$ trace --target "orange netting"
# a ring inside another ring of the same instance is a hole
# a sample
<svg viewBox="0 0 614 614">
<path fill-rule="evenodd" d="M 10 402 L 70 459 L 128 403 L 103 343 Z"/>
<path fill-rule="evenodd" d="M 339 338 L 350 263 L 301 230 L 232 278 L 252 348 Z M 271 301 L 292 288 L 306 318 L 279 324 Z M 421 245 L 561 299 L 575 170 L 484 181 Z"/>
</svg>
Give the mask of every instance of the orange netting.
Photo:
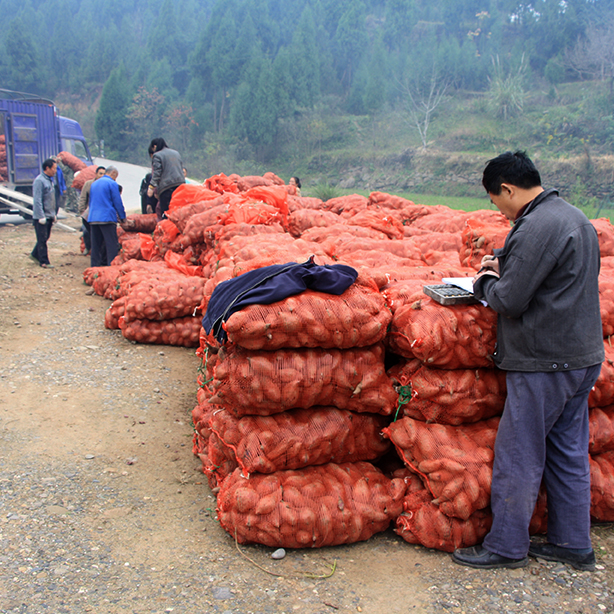
<svg viewBox="0 0 614 614">
<path fill-rule="evenodd" d="M 347 218 L 348 224 L 357 226 L 361 226 L 373 229 L 383 233 L 391 239 L 402 239 L 404 235 L 403 225 L 398 221 L 392 213 L 384 209 L 378 210 L 365 209 Z"/>
<path fill-rule="evenodd" d="M 200 313 L 198 309 L 202 299 L 205 280 L 201 278 L 181 276 L 181 278 L 166 282 L 160 281 L 154 284 L 148 283 L 140 283 L 134 286 L 125 298 L 125 323 L 143 319 L 152 320 L 167 320 Z"/>
<path fill-rule="evenodd" d="M 125 224 L 129 231 L 139 233 L 145 233 L 149 234 L 153 233 L 158 222 L 156 213 L 152 214 L 132 214 L 127 216 Z"/>
<path fill-rule="evenodd" d="M 389 422 L 385 416 L 355 413 L 331 407 L 315 407 L 310 409 L 296 409 L 269 416 L 248 416 L 238 419 L 222 409 L 213 413 L 210 427 L 223 443 L 234 451 L 235 457 L 245 476 L 254 473 L 273 473 L 281 470 L 294 469 L 331 462 L 339 463 L 378 459 L 390 448 L 390 442 L 382 437 L 381 430 Z"/>
<path fill-rule="evenodd" d="M 119 318 L 123 316 L 125 311 L 125 305 L 126 297 L 121 297 L 116 299 L 106 311 L 105 314 L 105 321 L 104 319 L 105 328 L 113 330 L 119 329 Z"/>
<path fill-rule="evenodd" d="M 328 228 L 339 223 L 339 216 L 328 211 L 308 209 L 299 209 L 289 214 L 288 221 L 288 231 L 295 237 L 299 237 L 308 229 L 316 227 Z"/>
<path fill-rule="evenodd" d="M 590 455 L 605 453 L 603 452 L 614 451 L 614 406 L 600 408 L 592 408 L 589 412 L 589 430 L 590 434 L 589 451 Z"/>
<path fill-rule="evenodd" d="M 602 267 L 602 271 L 599 277 L 599 299 L 603 333 L 604 338 L 614 335 L 614 271 Z"/>
<path fill-rule="evenodd" d="M 249 480 L 241 476 L 240 469 L 235 470 L 222 484 L 218 497 L 218 515 L 221 526 L 240 543 L 257 543 L 272 547 L 299 548 L 311 547 L 315 548 L 359 542 L 387 529 L 391 520 L 401 512 L 405 485 L 401 479 L 391 480 L 366 461 L 337 465 L 332 463 L 303 469 L 282 471 L 267 475 L 254 474 Z"/>
<path fill-rule="evenodd" d="M 183 233 L 188 222 L 192 217 L 209 210 L 224 204 L 221 196 L 215 193 L 216 197 L 212 199 L 195 202 L 181 206 L 166 212 L 166 216 L 177 226 L 181 233 Z"/>
<path fill-rule="evenodd" d="M 230 316 L 223 326 L 227 333 L 229 341 L 251 350 L 270 350 L 295 347 L 348 348 L 370 346 L 383 340 L 392 317 L 383 298 L 372 281 L 360 275 L 357 281 L 340 296 L 309 290 L 268 305 L 250 305 Z"/>
<path fill-rule="evenodd" d="M 330 406 L 354 411 L 390 415 L 396 407 L 397 396 L 384 369 L 384 352 L 382 344 L 367 348 L 351 349 L 282 349 L 275 351 L 249 351 L 236 346 L 220 350 L 213 383 L 215 394 L 211 402 L 222 405 L 238 417 L 245 415 L 270 415 L 294 408 L 307 408 L 315 406 Z"/>
<path fill-rule="evenodd" d="M 84 168 L 76 172 L 71 186 L 72 187 L 78 190 L 81 190 L 87 181 L 95 179 L 96 175 L 96 165 L 91 165 Z"/>
<path fill-rule="evenodd" d="M 454 425 L 475 422 L 502 414 L 506 396 L 506 381 L 505 372 L 495 369 L 469 369 L 447 370 L 425 367 L 415 370 L 415 363 L 411 363 L 395 366 L 388 370 L 388 374 L 398 386 L 411 386 L 411 391 L 403 391 L 406 399 L 410 393 L 412 398 L 403 405 L 404 415 L 423 421 Z"/>
<path fill-rule="evenodd" d="M 357 213 L 366 209 L 368 205 L 368 199 L 362 195 L 354 194 L 333 198 L 326 201 L 323 208 L 339 215 L 344 215 L 344 217 L 350 217 Z"/>
<path fill-rule="evenodd" d="M 606 339 L 604 345 L 605 359 L 602 364 L 600 374 L 589 395 L 588 403 L 590 408 L 599 407 L 606 407 L 614 404 L 614 350 Z"/>
<path fill-rule="evenodd" d="M 409 468 L 422 476 L 441 511 L 448 516 L 456 517 L 466 520 L 476 511 L 489 506 L 494 454 L 494 446 L 499 419 L 493 418 L 469 425 L 453 426 L 437 424 L 429 424 L 406 417 L 393 423 L 383 430 L 383 434 L 391 439 L 402 459 Z"/>
<path fill-rule="evenodd" d="M 88 166 L 81 159 L 70 153 L 65 151 L 61 151 L 58 155 L 58 157 L 61 161 L 63 163 L 76 173 L 86 168 Z M 93 167 L 96 168 L 96 166 Z"/>
<path fill-rule="evenodd" d="M 426 296 L 410 304 L 396 309 L 393 315 L 388 342 L 392 350 L 404 357 L 417 358 L 430 366 L 448 369 L 487 367 L 493 366 L 492 357 L 496 341 L 497 315 L 493 310 L 480 304 L 470 305 L 442 306 Z"/>
<path fill-rule="evenodd" d="M 123 335 L 126 339 L 140 343 L 159 344 L 186 347 L 198 347 L 201 316 L 186 317 L 160 321 L 155 321 L 143 319 L 126 322 L 123 318 L 119 318 L 119 326 Z"/>
<path fill-rule="evenodd" d="M 202 185 L 197 185 L 185 183 L 180 185 L 173 191 L 167 215 L 171 212 L 175 212 L 179 209 L 203 201 L 208 201 L 219 197 L 219 192 L 208 189 Z"/>
<path fill-rule="evenodd" d="M 614 452 L 611 451 L 589 457 L 590 464 L 591 486 L 591 516 L 596 520 L 602 522 L 614 522 Z"/>
<path fill-rule="evenodd" d="M 599 243 L 601 256 L 604 257 L 614 256 L 614 227 L 608 218 L 599 218 L 599 219 L 590 220 L 597 232 Z"/>
<path fill-rule="evenodd" d="M 462 233 L 462 244 L 459 249 L 459 257 L 461 262 L 464 266 L 479 270 L 483 256 L 493 254 L 493 250 L 503 247 L 506 238 L 510 230 L 510 223 L 504 218 L 495 223 L 491 222 L 485 223 L 477 219 L 468 219 Z"/>
</svg>

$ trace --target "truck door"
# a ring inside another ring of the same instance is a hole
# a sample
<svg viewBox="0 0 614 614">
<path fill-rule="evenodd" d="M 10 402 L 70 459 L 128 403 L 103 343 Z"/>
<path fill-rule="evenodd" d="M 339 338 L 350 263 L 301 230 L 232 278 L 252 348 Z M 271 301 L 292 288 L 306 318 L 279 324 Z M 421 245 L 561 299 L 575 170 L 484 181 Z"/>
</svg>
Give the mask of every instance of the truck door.
<svg viewBox="0 0 614 614">
<path fill-rule="evenodd" d="M 38 119 L 35 114 L 17 113 L 12 113 L 7 127 L 11 134 L 7 140 L 12 144 L 10 155 L 12 160 L 13 180 L 14 184 L 32 184 L 39 172 L 40 163 L 39 158 L 38 129 Z"/>
</svg>

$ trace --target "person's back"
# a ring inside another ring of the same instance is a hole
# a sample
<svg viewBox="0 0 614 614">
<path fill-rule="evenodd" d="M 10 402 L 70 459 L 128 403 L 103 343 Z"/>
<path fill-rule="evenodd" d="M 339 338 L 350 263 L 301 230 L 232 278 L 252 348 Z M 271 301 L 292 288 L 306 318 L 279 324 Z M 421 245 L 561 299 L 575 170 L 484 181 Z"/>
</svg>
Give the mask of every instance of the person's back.
<svg viewBox="0 0 614 614">
<path fill-rule="evenodd" d="M 115 180 L 108 175 L 105 175 L 92 184 L 90 189 L 89 204 L 90 205 L 88 221 L 90 224 L 103 223 L 114 223 L 126 217 L 118 185 Z"/>
</svg>

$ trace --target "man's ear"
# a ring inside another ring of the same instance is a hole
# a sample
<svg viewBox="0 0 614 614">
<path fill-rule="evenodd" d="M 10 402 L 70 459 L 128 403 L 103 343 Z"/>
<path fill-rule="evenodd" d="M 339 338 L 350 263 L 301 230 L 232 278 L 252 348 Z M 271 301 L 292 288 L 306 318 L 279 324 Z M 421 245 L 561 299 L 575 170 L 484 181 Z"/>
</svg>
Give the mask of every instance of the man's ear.
<svg viewBox="0 0 614 614">
<path fill-rule="evenodd" d="M 508 198 L 512 198 L 514 196 L 515 192 L 515 188 L 516 187 L 511 184 L 506 183 L 502 183 L 501 186 L 501 192 L 505 194 Z"/>
</svg>

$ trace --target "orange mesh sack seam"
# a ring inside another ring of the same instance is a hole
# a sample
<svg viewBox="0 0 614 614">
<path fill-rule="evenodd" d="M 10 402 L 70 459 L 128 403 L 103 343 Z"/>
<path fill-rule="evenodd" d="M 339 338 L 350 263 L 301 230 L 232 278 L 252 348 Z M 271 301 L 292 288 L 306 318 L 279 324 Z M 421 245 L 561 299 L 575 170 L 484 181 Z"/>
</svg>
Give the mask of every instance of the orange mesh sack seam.
<svg viewBox="0 0 614 614">
<path fill-rule="evenodd" d="M 499 419 L 495 418 L 468 425 L 456 426 L 429 424 L 406 417 L 393 423 L 383 430 L 383 434 L 391 439 L 403 461 L 409 468 L 422 476 L 435 499 L 434 500 L 444 514 L 466 520 L 476 511 L 489 506 L 494 454 L 494 445 Z"/>
<path fill-rule="evenodd" d="M 251 305 L 233 314 L 223 325 L 230 342 L 252 350 L 272 350 L 297 347 L 343 348 L 364 347 L 376 344 L 384 339 L 392 316 L 375 284 L 362 276 L 340 296 L 309 290 L 268 305 Z"/>
<path fill-rule="evenodd" d="M 221 349 L 218 355 L 219 359 L 214 371 L 213 387 L 215 394 L 211 402 L 225 407 L 237 417 L 245 415 L 270 415 L 295 408 L 307 408 L 317 406 L 332 406 L 357 412 L 390 415 L 396 407 L 397 396 L 384 369 L 384 348 L 380 344 L 365 348 L 340 350 L 336 349 L 282 349 L 275 351 L 249 351 L 236 346 Z"/>
<path fill-rule="evenodd" d="M 589 453 L 592 455 L 599 454 L 610 451 L 614 451 L 614 406 L 600 408 L 594 408 L 589 410 Z"/>
<path fill-rule="evenodd" d="M 254 474 L 248 479 L 241 476 L 240 469 L 235 470 L 224 482 L 218 495 L 218 517 L 223 528 L 240 543 L 256 543 L 272 547 L 299 548 L 314 548 L 359 542 L 387 529 L 390 523 L 401 511 L 405 485 L 402 479 L 391 480 L 368 462 L 337 464 L 332 463 L 298 470 L 280 471 L 269 475 Z"/>
<path fill-rule="evenodd" d="M 225 444 L 232 449 L 244 475 L 255 473 L 273 473 L 280 470 L 295 469 L 332 462 L 341 463 L 376 459 L 386 453 L 391 443 L 383 438 L 381 431 L 388 423 L 388 419 L 382 415 L 360 414 L 328 407 L 315 407 L 308 409 L 296 409 L 269 416 L 248 416 L 238 419 L 225 410 L 217 411 L 212 415 L 211 428 Z"/>
</svg>

